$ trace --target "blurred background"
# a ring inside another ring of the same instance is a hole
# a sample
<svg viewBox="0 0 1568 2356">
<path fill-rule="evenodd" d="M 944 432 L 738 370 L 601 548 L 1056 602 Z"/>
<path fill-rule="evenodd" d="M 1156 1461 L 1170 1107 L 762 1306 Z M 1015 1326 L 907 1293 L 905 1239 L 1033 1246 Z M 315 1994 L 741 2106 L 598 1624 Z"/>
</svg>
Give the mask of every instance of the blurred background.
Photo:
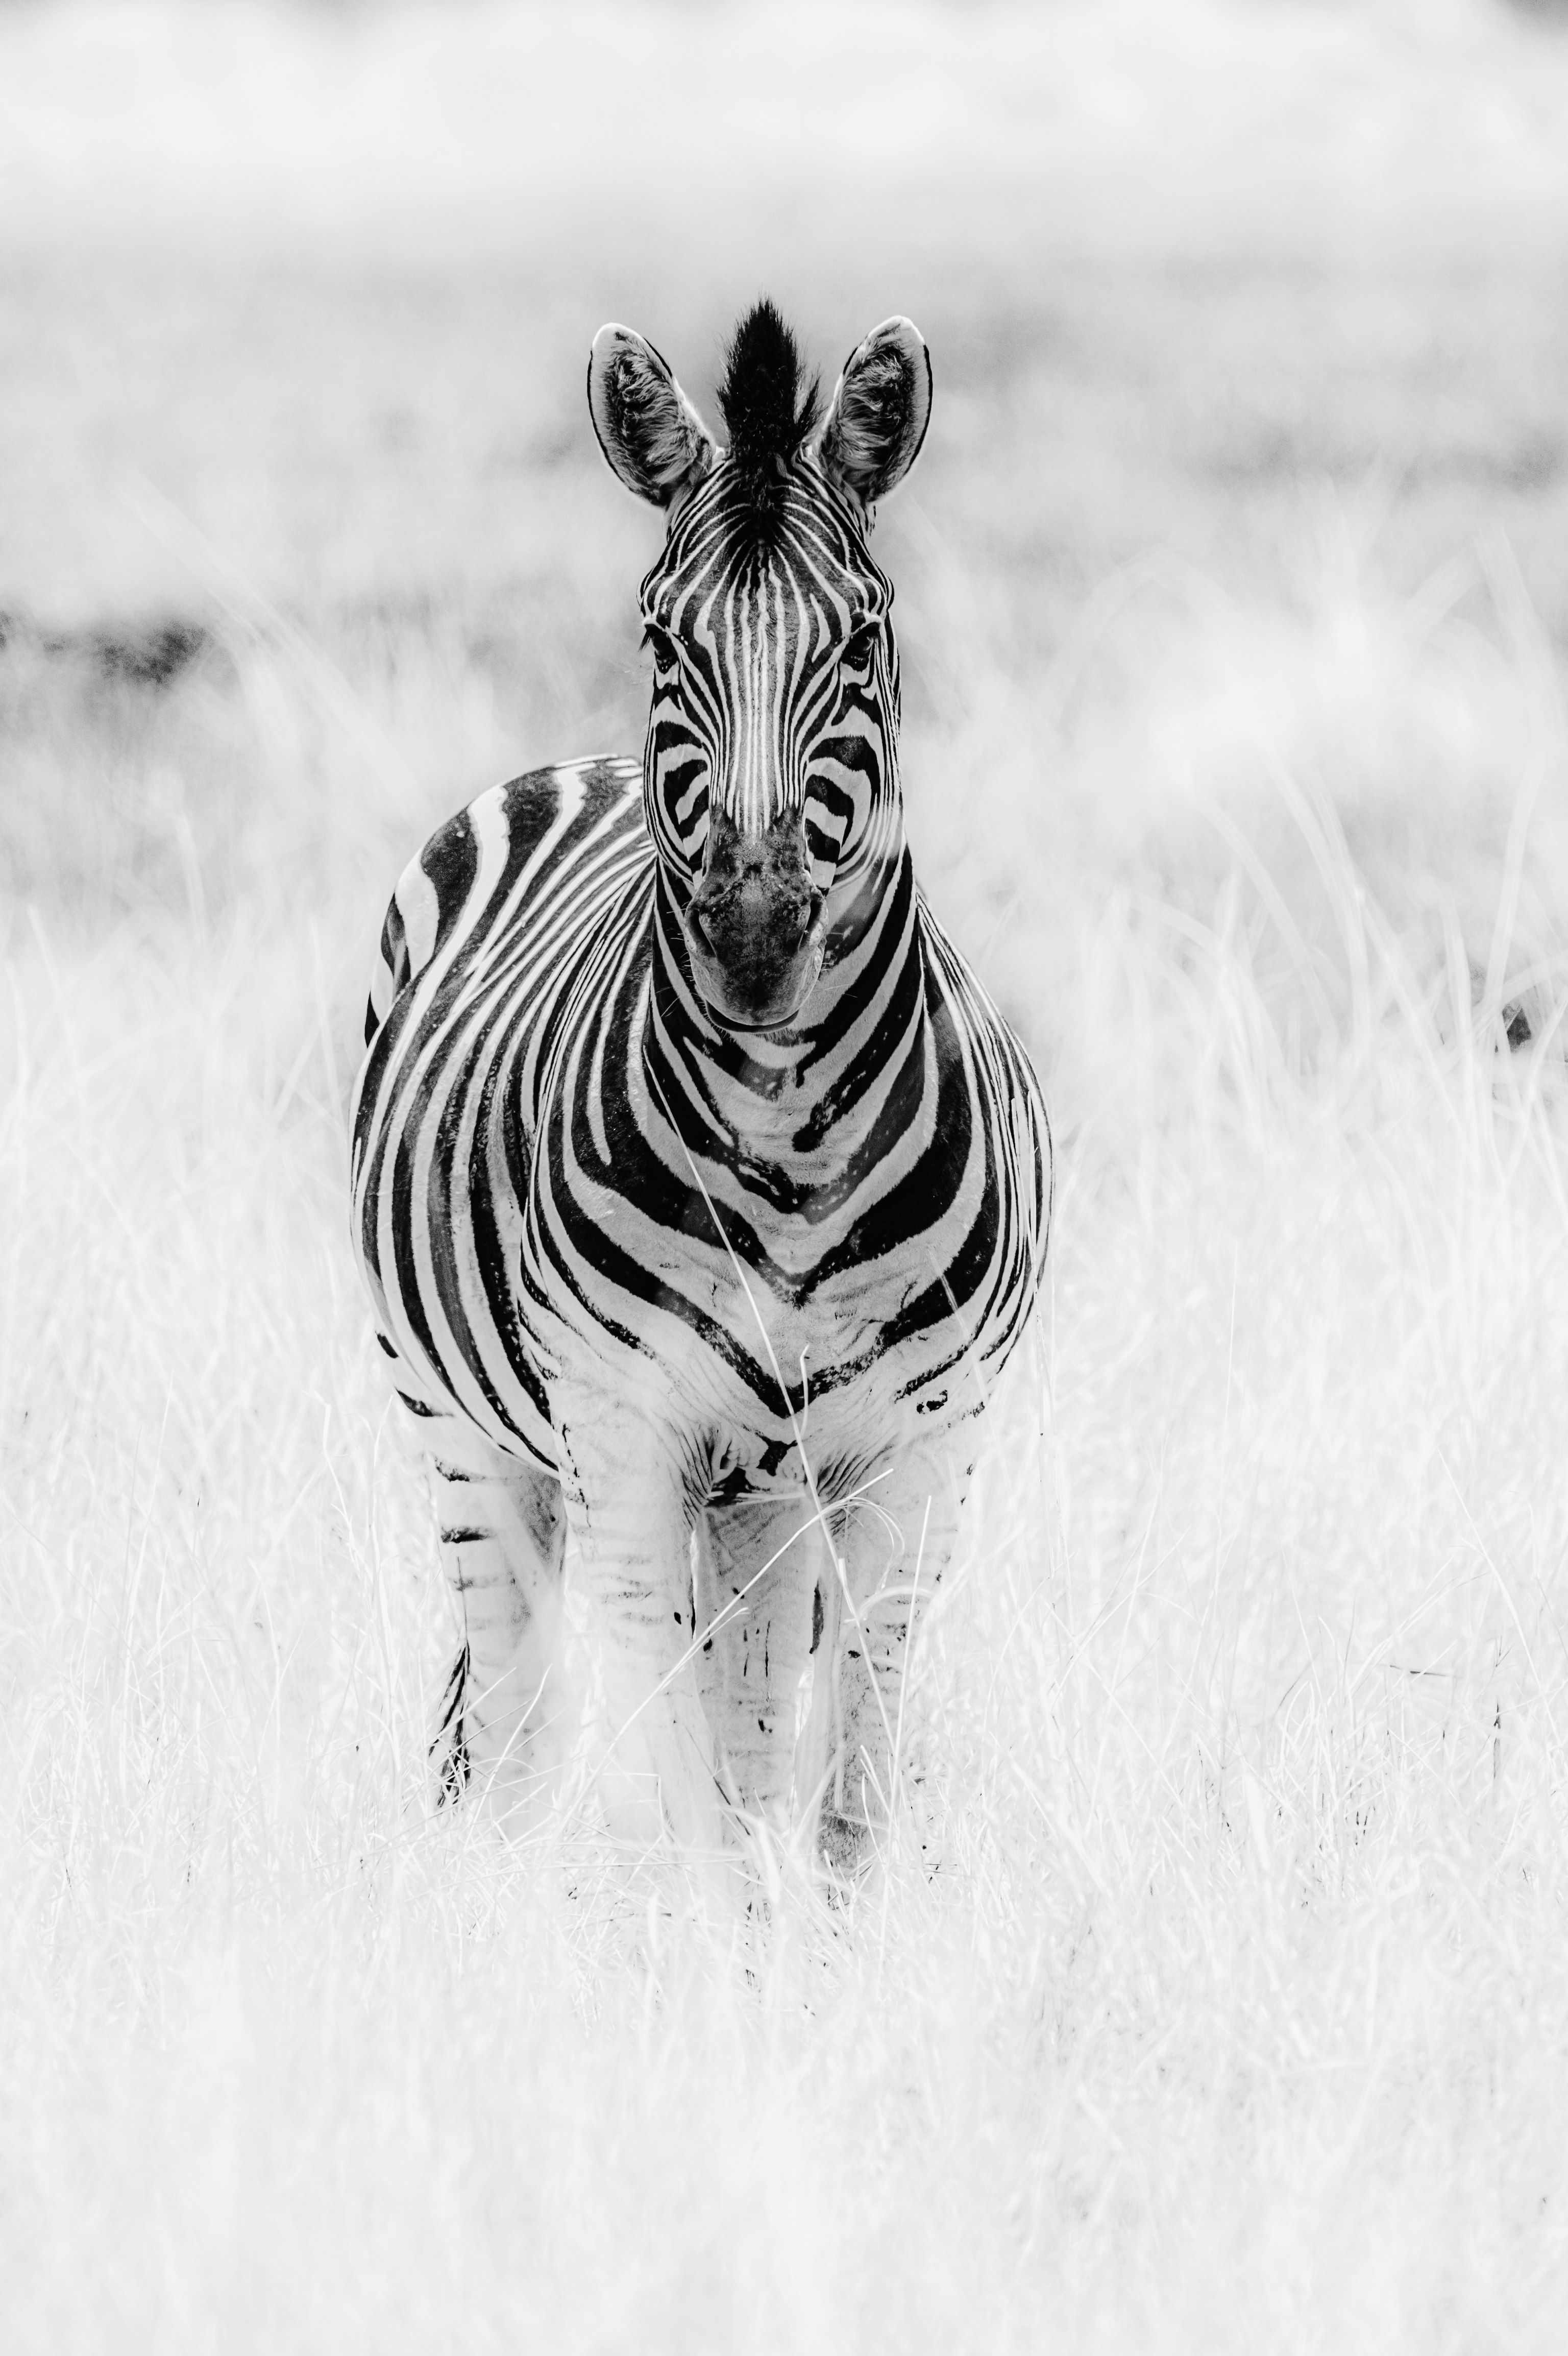
<svg viewBox="0 0 1568 2356">
<path fill-rule="evenodd" d="M 285 924 L 352 875 L 364 919 L 331 989 L 348 1008 L 386 888 L 424 826 L 499 776 L 555 757 L 639 747 L 645 698 L 634 594 L 659 533 L 603 467 L 585 414 L 584 353 L 603 317 L 640 327 L 708 410 L 727 331 L 759 291 L 777 298 L 827 377 L 877 319 L 905 310 L 933 348 L 937 405 L 922 467 L 877 527 L 901 603 L 911 831 L 935 900 L 1044 1054 L 1073 1025 L 1061 998 L 1083 890 L 1154 894 L 1206 918 L 1232 877 L 1285 1027 L 1337 1023 L 1346 951 L 1299 805 L 1331 806 L 1365 884 L 1413 941 L 1462 938 L 1480 991 L 1508 898 L 1510 1009 L 1540 983 L 1568 893 L 1557 702 L 1568 629 L 1568 10 L 1487 0 L 586 0 L 576 5 L 120 5 L 0 9 L 0 894 L 92 934 L 121 913 L 272 905 Z"/>
</svg>

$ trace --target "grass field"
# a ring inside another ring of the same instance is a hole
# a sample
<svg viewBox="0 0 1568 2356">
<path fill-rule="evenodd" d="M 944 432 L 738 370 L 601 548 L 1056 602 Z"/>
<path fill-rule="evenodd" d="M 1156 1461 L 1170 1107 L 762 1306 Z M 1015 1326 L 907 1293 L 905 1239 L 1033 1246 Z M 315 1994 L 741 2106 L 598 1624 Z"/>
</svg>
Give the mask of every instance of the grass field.
<svg viewBox="0 0 1568 2356">
<path fill-rule="evenodd" d="M 1567 967 L 1568 48 L 1547 11 L 1066 0 L 1032 8 L 677 6 L 270 13 L 240 5 L 0 12 L 0 2334 L 6 2349 L 1392 2351 L 1558 2350 L 1568 2328 Z M 910 829 L 932 894 L 1038 1053 L 1059 1133 L 1058 1234 L 1038 1344 L 988 1417 L 971 1531 L 916 1660 L 910 1714 L 925 1778 L 860 1901 L 833 1914 L 793 1899 L 750 1944 L 706 1936 L 605 1845 L 586 1777 L 527 1847 L 430 1806 L 424 1731 L 452 1637 L 420 1484 L 400 1455 L 346 1239 L 344 1112 L 371 947 L 393 876 L 431 820 L 520 766 L 641 740 L 634 585 L 656 542 L 591 443 L 581 358 L 602 317 L 641 326 L 706 402 L 725 328 L 766 284 L 826 368 L 894 307 L 932 341 L 938 404 L 921 470 L 878 525 L 902 623 Z"/>
</svg>

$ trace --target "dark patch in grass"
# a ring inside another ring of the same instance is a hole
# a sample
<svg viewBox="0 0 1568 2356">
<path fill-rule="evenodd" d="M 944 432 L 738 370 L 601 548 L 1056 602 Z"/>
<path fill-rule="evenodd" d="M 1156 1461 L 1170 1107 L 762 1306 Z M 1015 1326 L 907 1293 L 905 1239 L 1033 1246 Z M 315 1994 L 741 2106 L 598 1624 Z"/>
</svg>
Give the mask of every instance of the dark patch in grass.
<svg viewBox="0 0 1568 2356">
<path fill-rule="evenodd" d="M 208 631 L 197 625 L 170 621 L 123 635 L 102 630 L 82 633 L 74 645 L 70 639 L 48 642 L 48 652 L 80 651 L 89 658 L 104 677 L 158 691 L 164 688 L 202 653 L 210 642 Z"/>
<path fill-rule="evenodd" d="M 15 616 L 0 613 L 0 649 L 29 640 L 47 657 L 84 662 L 103 678 L 157 691 L 162 690 L 200 657 L 211 644 L 211 632 L 197 623 L 170 619 L 115 629 L 103 626 L 59 631 L 38 631 Z"/>
</svg>

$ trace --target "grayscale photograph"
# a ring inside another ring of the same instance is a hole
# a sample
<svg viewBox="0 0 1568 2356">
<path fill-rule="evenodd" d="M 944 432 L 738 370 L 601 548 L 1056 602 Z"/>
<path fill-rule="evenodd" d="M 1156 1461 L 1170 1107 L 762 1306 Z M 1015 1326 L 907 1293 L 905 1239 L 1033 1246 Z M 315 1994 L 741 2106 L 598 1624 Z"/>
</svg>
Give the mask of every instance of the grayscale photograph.
<svg viewBox="0 0 1568 2356">
<path fill-rule="evenodd" d="M 1556 2356 L 1568 2346 L 1568 0 L 0 0 L 0 2348 L 38 2356 Z"/>
</svg>

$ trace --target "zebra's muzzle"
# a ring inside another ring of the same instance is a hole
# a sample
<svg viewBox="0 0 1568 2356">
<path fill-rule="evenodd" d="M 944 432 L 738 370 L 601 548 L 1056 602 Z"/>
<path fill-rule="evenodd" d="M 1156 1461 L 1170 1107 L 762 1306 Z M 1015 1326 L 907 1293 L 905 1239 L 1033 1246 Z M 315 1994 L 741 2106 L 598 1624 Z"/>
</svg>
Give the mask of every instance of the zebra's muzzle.
<svg viewBox="0 0 1568 2356">
<path fill-rule="evenodd" d="M 825 899 L 812 885 L 801 819 L 792 813 L 756 836 L 744 835 L 727 814 L 711 814 L 703 869 L 687 911 L 686 931 L 696 985 L 711 1012 L 728 1026 L 758 1029 L 780 1028 L 798 1016 L 821 973 L 825 954 Z"/>
</svg>

